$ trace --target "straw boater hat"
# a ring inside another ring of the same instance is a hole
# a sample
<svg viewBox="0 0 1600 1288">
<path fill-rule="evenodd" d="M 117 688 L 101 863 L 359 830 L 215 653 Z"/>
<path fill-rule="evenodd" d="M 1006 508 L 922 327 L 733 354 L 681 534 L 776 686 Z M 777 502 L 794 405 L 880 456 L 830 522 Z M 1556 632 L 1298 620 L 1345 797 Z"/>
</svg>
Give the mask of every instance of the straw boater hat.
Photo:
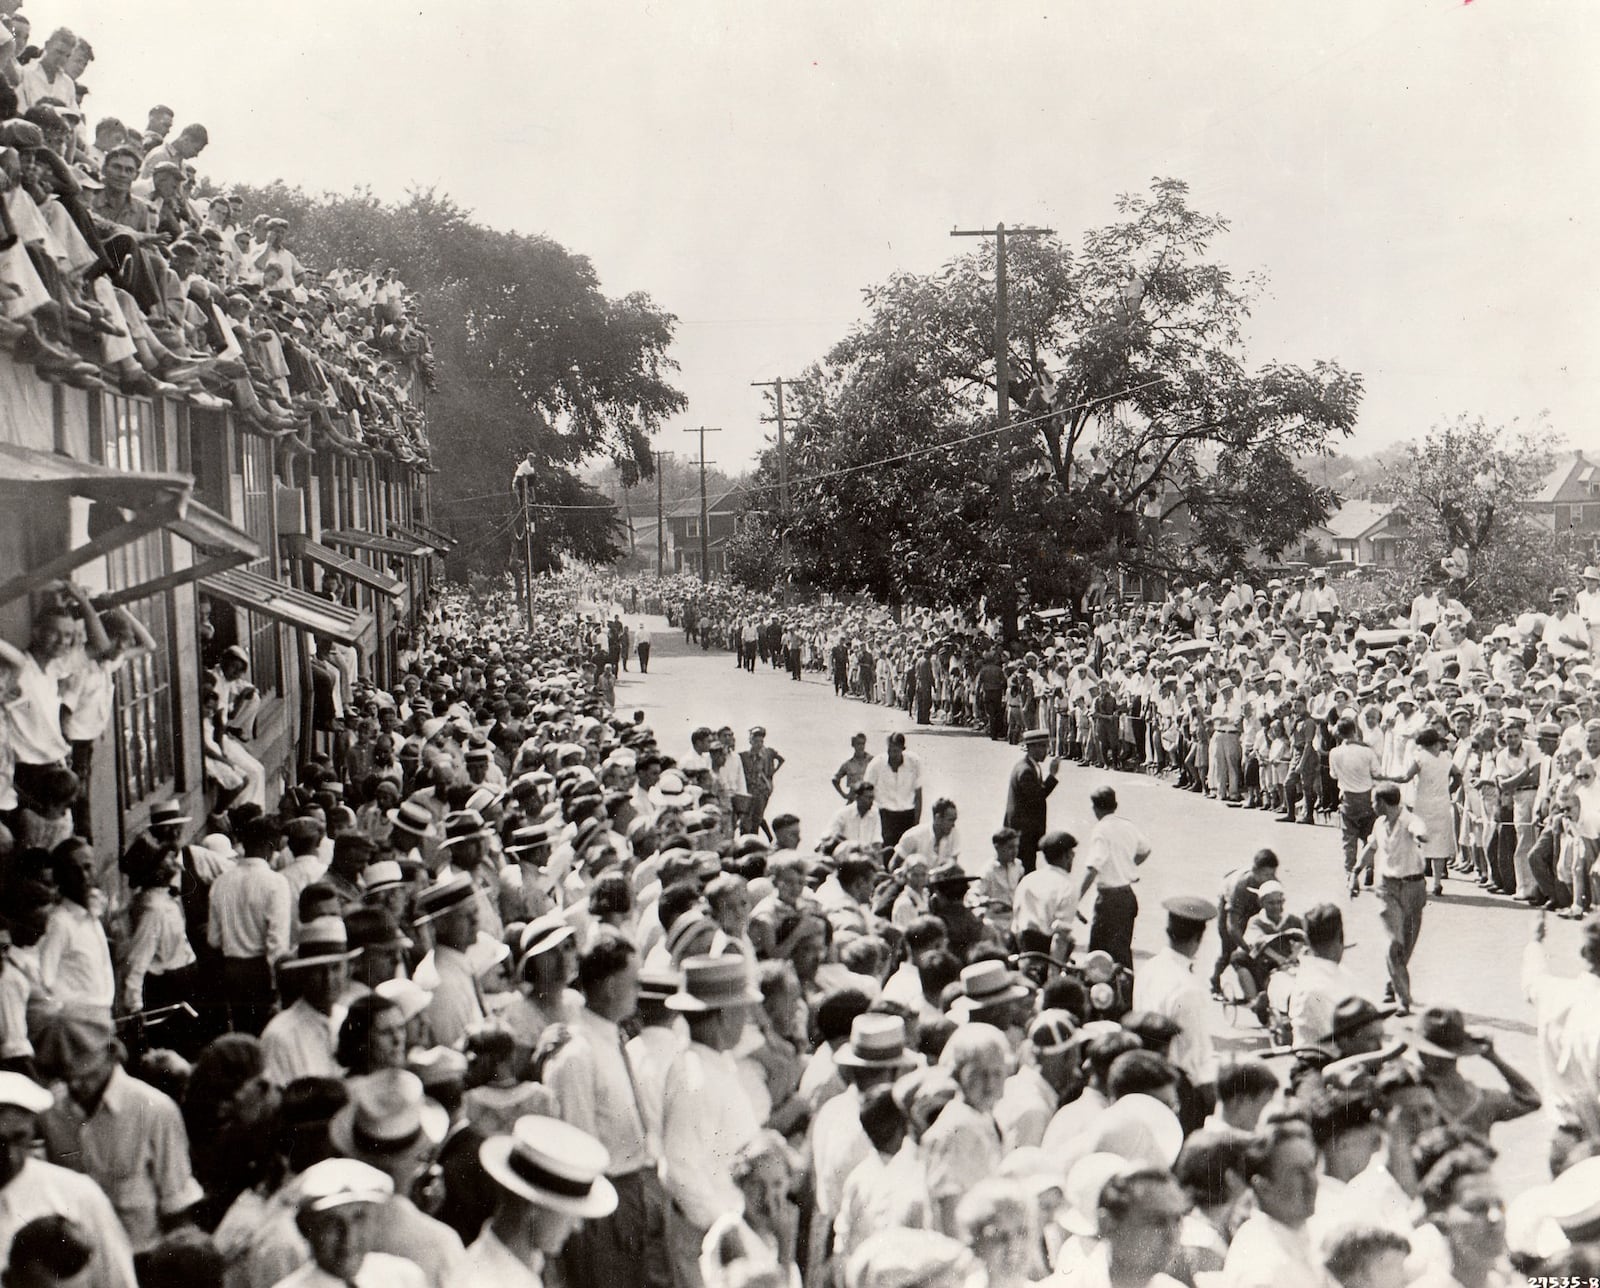
<svg viewBox="0 0 1600 1288">
<path fill-rule="evenodd" d="M 421 923 L 432 920 L 475 898 L 475 887 L 467 875 L 457 875 L 429 886 L 418 895 L 416 901 L 416 923 Z"/>
<path fill-rule="evenodd" d="M 360 950 L 350 948 L 344 920 L 338 916 L 316 917 L 303 926 L 295 956 L 282 959 L 278 964 L 279 971 L 291 970 L 351 961 L 360 954 Z"/>
<path fill-rule="evenodd" d="M 666 999 L 665 1005 L 670 1009 L 687 1013 L 703 1013 L 715 1010 L 762 1003 L 763 997 L 755 983 L 748 961 L 739 954 L 716 957 L 690 957 L 682 963 L 683 982 L 681 991 Z"/>
<path fill-rule="evenodd" d="M 903 1019 L 897 1015 L 879 1014 L 861 1014 L 852 1023 L 849 1044 L 835 1054 L 834 1064 L 845 1067 L 868 1070 L 909 1068 L 915 1063 L 905 1049 L 906 1032 Z"/>
<path fill-rule="evenodd" d="M 328 1126 L 329 1141 L 342 1156 L 360 1159 L 390 1159 L 415 1150 L 434 1147 L 442 1142 L 450 1124 L 447 1110 L 426 1096 L 422 1081 L 416 1074 L 400 1069 L 387 1069 L 349 1081 L 350 1100 L 335 1113 Z"/>
<path fill-rule="evenodd" d="M 604 1174 L 610 1158 L 604 1146 L 583 1130 L 557 1119 L 532 1114 L 518 1119 L 510 1135 L 491 1136 L 480 1145 L 479 1158 L 483 1168 L 502 1189 L 528 1203 L 579 1218 L 592 1219 L 608 1215 L 616 1209 L 617 1194 Z"/>
<path fill-rule="evenodd" d="M 962 970 L 960 978 L 962 996 L 957 999 L 952 1009 L 969 1012 L 1009 1002 L 1019 1001 L 1029 996 L 1031 991 L 1018 975 L 1008 969 L 1003 961 L 987 960 L 971 964 Z"/>
<path fill-rule="evenodd" d="M 191 817 L 184 812 L 181 804 L 175 800 L 159 802 L 151 808 L 149 825 L 152 829 L 163 826 L 174 826 L 188 823 L 192 821 Z"/>
<path fill-rule="evenodd" d="M 370 895 L 405 884 L 403 873 L 398 861 L 393 859 L 382 859 L 369 864 L 362 872 L 360 880 L 364 893 Z"/>
<path fill-rule="evenodd" d="M 430 835 L 434 828 L 434 817 L 427 807 L 419 802 L 408 800 L 399 805 L 392 813 L 390 818 L 394 828 L 422 837 Z"/>
</svg>

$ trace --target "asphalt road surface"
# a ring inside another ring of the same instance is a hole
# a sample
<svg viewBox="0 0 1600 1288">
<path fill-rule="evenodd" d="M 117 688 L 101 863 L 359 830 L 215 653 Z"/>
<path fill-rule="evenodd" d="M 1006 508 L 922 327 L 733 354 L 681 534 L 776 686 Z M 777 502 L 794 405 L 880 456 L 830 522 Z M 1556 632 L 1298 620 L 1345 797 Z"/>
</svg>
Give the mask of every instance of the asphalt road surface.
<svg viewBox="0 0 1600 1288">
<path fill-rule="evenodd" d="M 661 618 L 647 618 L 654 639 L 650 675 L 640 677 L 635 658 L 617 686 L 618 710 L 641 711 L 668 755 L 687 755 L 689 732 L 698 725 L 734 727 L 742 749 L 748 728 L 759 723 L 786 762 L 777 777 L 768 817 L 791 811 L 801 819 L 804 844 L 815 841 L 842 803 L 829 786 L 833 773 L 849 755 L 851 734 L 864 732 L 875 755 L 890 732 L 900 730 L 925 769 L 925 811 L 939 795 L 956 801 L 965 860 L 993 853 L 988 838 L 1002 822 L 1008 776 L 1022 751 L 961 729 L 917 726 L 904 711 L 835 696 L 826 677 L 810 674 L 799 684 L 759 661 L 754 674 L 739 672 L 730 653 L 691 646 Z M 1378 999 L 1386 979 L 1378 900 L 1368 892 L 1351 903 L 1342 879 L 1342 854 L 1337 826 L 1278 823 L 1271 812 L 1233 809 L 1150 776 L 1088 769 L 1064 761 L 1050 804 L 1050 824 L 1085 839 L 1093 822 L 1088 796 L 1104 782 L 1116 787 L 1120 812 L 1148 835 L 1154 854 L 1141 869 L 1135 954 L 1142 959 L 1164 946 L 1162 900 L 1180 893 L 1214 899 L 1224 875 L 1265 845 L 1277 851 L 1292 913 L 1328 899 L 1346 907 L 1346 937 L 1355 945 L 1345 963 Z M 1411 970 L 1417 1008 L 1432 1003 L 1458 1006 L 1513 1065 L 1539 1084 L 1531 1008 L 1519 991 L 1520 960 L 1536 915 L 1519 905 L 1485 895 L 1471 882 L 1446 879 L 1444 897 L 1430 901 Z M 1547 1120 L 1539 1114 L 1494 1129 L 1502 1179 L 1510 1187 L 1546 1180 Z M 1264 1046 L 1264 1036 L 1247 1012 L 1230 1018 L 1218 1004 L 1214 1021 L 1219 1046 L 1242 1049 Z M 1576 924 L 1553 918 L 1547 931 L 1551 962 L 1564 974 L 1578 970 Z M 1462 1066 L 1467 1077 L 1497 1086 L 1493 1070 L 1475 1059 Z M 1214 936 L 1202 947 L 1199 959 L 1207 973 L 1217 948 Z"/>
</svg>

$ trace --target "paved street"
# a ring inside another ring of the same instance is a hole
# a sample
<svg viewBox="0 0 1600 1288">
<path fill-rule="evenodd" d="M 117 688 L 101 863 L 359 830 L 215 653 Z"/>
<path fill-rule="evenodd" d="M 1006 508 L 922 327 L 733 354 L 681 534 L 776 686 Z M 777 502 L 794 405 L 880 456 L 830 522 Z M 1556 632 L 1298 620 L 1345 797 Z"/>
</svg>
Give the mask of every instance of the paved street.
<svg viewBox="0 0 1600 1288">
<path fill-rule="evenodd" d="M 814 675 L 797 684 L 759 662 L 754 675 L 738 672 L 729 653 L 688 647 L 663 619 L 648 619 L 654 638 L 651 675 L 640 678 L 636 668 L 620 678 L 617 709 L 642 711 L 668 753 L 685 755 L 692 727 L 730 723 L 743 739 L 752 723 L 768 728 L 768 742 L 786 757 L 768 813 L 798 813 L 809 845 L 841 803 L 828 787 L 832 774 L 849 753 L 850 735 L 864 731 L 875 753 L 892 730 L 906 731 L 909 749 L 924 761 L 929 787 L 925 802 L 946 794 L 958 803 L 964 848 L 972 855 L 989 853 L 988 836 L 1001 822 L 1008 774 L 1021 751 L 956 729 L 920 728 L 903 712 L 834 696 L 827 681 Z M 1180 892 L 1214 898 L 1224 874 L 1264 845 L 1278 851 L 1293 911 L 1326 899 L 1345 902 L 1348 938 L 1356 945 L 1346 962 L 1377 998 L 1383 986 L 1383 938 L 1376 899 L 1367 893 L 1351 905 L 1344 892 L 1338 829 L 1277 823 L 1268 812 L 1234 810 L 1151 777 L 1090 770 L 1068 763 L 1051 801 L 1051 824 L 1085 838 L 1092 822 L 1087 797 L 1104 781 L 1116 786 L 1123 814 L 1149 835 L 1155 854 L 1142 870 L 1135 954 L 1148 955 L 1163 943 L 1160 901 Z M 1446 881 L 1447 896 L 1430 904 L 1412 972 L 1417 998 L 1461 1005 L 1471 1024 L 1484 1026 L 1507 1057 L 1537 1081 L 1530 1008 L 1520 995 L 1517 973 L 1534 914 L 1483 894 L 1467 882 Z M 1541 1179 L 1547 1127 L 1537 1118 L 1496 1129 L 1496 1145 L 1524 1156 L 1505 1170 L 1508 1183 Z M 1577 969 L 1576 932 L 1571 923 L 1553 921 L 1549 930 L 1552 958 L 1560 970 Z M 1234 1028 L 1217 1007 L 1218 1037 L 1227 1045 L 1258 1045 L 1260 1031 L 1246 1014 Z M 1494 1073 L 1474 1061 L 1467 1074 L 1493 1083 Z M 1208 969 L 1215 940 L 1201 950 Z"/>
</svg>

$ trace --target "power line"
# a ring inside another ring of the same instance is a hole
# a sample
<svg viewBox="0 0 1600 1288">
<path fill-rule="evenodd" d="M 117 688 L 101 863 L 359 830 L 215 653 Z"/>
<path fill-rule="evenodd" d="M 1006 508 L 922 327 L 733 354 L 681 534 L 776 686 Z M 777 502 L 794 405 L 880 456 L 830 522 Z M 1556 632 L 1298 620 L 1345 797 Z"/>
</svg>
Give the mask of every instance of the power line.
<svg viewBox="0 0 1600 1288">
<path fill-rule="evenodd" d="M 1009 430 L 1022 429 L 1072 411 L 1109 401 L 1118 401 L 1148 388 L 1167 383 L 1167 377 L 1161 376 L 1133 385 L 1109 395 L 1055 408 L 1048 412 L 1006 425 L 993 426 L 938 443 L 858 464 L 805 476 L 790 482 L 795 486 L 813 483 L 948 450 L 976 440 L 1003 434 Z M 600 505 L 538 506 L 533 508 L 576 510 L 616 509 L 614 502 Z M 780 485 L 776 483 L 760 484 L 743 484 L 743 490 L 749 493 L 777 491 Z M 473 497 L 450 498 L 434 504 L 448 504 L 500 497 L 500 492 Z M 692 498 L 685 496 L 674 502 L 674 507 Z M 938 428 L 951 429 L 960 427 L 951 423 Z"/>
</svg>

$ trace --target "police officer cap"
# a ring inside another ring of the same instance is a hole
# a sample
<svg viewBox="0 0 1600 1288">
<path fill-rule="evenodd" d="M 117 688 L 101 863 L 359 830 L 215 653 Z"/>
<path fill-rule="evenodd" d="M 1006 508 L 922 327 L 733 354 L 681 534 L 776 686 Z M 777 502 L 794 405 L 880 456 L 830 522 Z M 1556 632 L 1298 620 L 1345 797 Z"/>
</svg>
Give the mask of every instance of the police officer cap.
<svg viewBox="0 0 1600 1288">
<path fill-rule="evenodd" d="M 1163 907 L 1170 915 L 1197 922 L 1209 921 L 1217 915 L 1217 910 L 1214 904 L 1206 899 L 1195 896 L 1175 896 L 1164 901 Z"/>
</svg>

